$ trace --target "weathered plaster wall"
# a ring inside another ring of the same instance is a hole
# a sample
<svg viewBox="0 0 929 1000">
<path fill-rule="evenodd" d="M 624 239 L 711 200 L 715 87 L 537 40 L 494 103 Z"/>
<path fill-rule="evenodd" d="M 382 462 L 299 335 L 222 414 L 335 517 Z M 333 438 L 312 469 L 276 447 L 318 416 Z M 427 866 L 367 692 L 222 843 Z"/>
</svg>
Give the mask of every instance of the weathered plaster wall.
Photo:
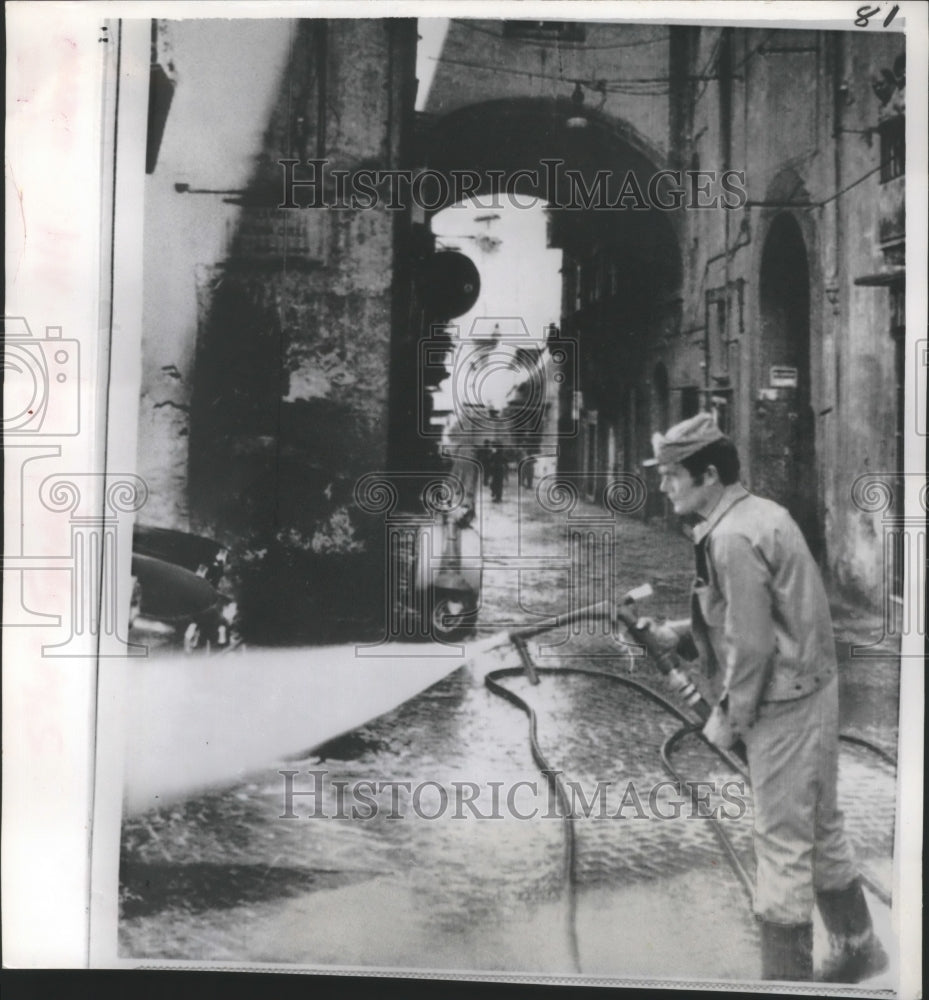
<svg viewBox="0 0 929 1000">
<path fill-rule="evenodd" d="M 145 332 L 140 464 L 154 494 L 147 515 L 158 523 L 222 532 L 293 525 L 297 517 L 343 504 L 353 478 L 386 462 L 388 390 L 395 286 L 396 215 L 381 207 L 365 211 L 277 210 L 283 188 L 279 157 L 325 157 L 333 168 L 398 166 L 406 117 L 411 114 L 414 37 L 411 22 L 376 20 L 270 21 L 185 21 L 166 24 L 178 84 L 155 173 L 149 178 L 146 205 Z M 301 495 L 304 489 L 327 492 L 326 497 Z M 178 193 L 177 182 L 195 190 Z"/>
<path fill-rule="evenodd" d="M 301 32 L 295 22 L 178 22 L 169 26 L 178 83 L 157 169 L 149 179 L 146 205 L 145 334 L 140 465 L 153 490 L 148 514 L 159 524 L 208 523 L 213 499 L 230 509 L 274 481 L 285 506 L 263 511 L 270 524 L 318 520 L 339 510 L 339 494 L 357 472 L 379 467 L 386 448 L 391 343 L 398 321 L 397 276 L 404 263 L 402 222 L 384 212 L 319 212 L 294 236 L 292 267 L 249 271 L 263 220 L 260 209 L 225 204 L 219 195 L 177 194 L 174 183 L 216 189 L 266 191 L 277 182 L 277 156 L 327 156 L 343 167 L 398 165 L 411 98 L 413 35 L 391 35 L 384 21 L 343 21 Z M 727 303 L 725 335 L 710 350 L 728 352 L 730 416 L 749 484 L 761 479 L 752 447 L 757 396 L 767 376 L 767 354 L 762 348 L 761 272 L 766 240 L 779 216 L 788 212 L 799 228 L 809 263 L 811 407 L 814 415 L 814 477 L 825 564 L 839 584 L 876 602 L 882 587 L 881 512 L 862 512 L 850 500 L 857 475 L 895 470 L 894 358 L 888 288 L 855 286 L 855 278 L 881 270 L 880 212 L 890 190 L 871 171 L 879 165 L 878 106 L 870 78 L 903 51 L 903 36 L 886 33 L 744 30 L 589 24 L 585 44 L 547 46 L 503 40 L 496 21 L 452 22 L 427 106 L 431 121 L 491 101 L 568 98 L 572 79 L 663 81 L 625 85 L 622 93 L 585 87 L 585 108 L 598 110 L 657 165 L 743 170 L 750 204 L 736 211 L 687 210 L 671 220 L 684 266 L 678 296 L 652 304 L 643 364 L 648 381 L 660 361 L 668 371 L 668 420 L 683 416 L 683 389 L 706 386 L 721 358 L 704 350 L 707 292 L 716 289 Z M 214 496 L 192 520 L 187 487 L 189 416 L 193 383 L 209 384 L 195 368 L 197 342 L 224 389 L 222 406 L 231 436 L 215 448 Z M 660 414 L 654 387 L 641 380 L 635 398 L 600 418 L 598 460 L 637 467 Z M 235 315 L 237 282 L 246 305 L 262 317 L 260 334 L 223 369 L 223 315 Z M 266 54 L 239 73 L 242 52 L 257 46 Z"/>
<path fill-rule="evenodd" d="M 241 210 L 224 202 L 222 196 L 177 193 L 175 183 L 187 183 L 196 188 L 239 191 L 249 183 L 262 147 L 265 127 L 280 90 L 295 26 L 286 20 L 232 21 L 210 19 L 162 22 L 162 51 L 172 60 L 177 82 L 155 171 L 147 177 L 144 209 L 143 318 L 143 351 L 138 468 L 151 489 L 144 516 L 156 525 L 189 528 L 190 518 L 187 486 L 191 403 L 198 327 L 198 268 L 209 267 L 226 258 Z M 243 56 L 248 54 L 249 72 L 242 72 Z M 252 57 L 257 48 L 264 54 L 259 61 Z"/>
<path fill-rule="evenodd" d="M 731 43 L 733 78 L 730 101 L 728 165 L 721 124 L 725 105 L 718 79 L 699 86 L 691 96 L 692 138 L 683 162 L 715 171 L 727 166 L 744 171 L 750 202 L 812 202 L 811 207 L 750 207 L 737 212 L 685 212 L 683 312 L 680 333 L 655 351 L 668 367 L 671 385 L 703 384 L 703 345 L 707 289 L 729 288 L 728 334 L 734 390 L 734 423 L 748 483 L 764 478 L 751 448 L 756 396 L 766 380 L 760 296 L 763 251 L 770 228 L 781 213 L 788 212 L 802 231 L 810 270 L 810 393 L 815 423 L 815 475 L 824 540 L 824 561 L 836 582 L 873 602 L 880 601 L 885 567 L 881 548 L 882 512 L 862 512 L 851 501 L 852 482 L 864 472 L 895 471 L 894 351 L 890 333 L 889 292 L 885 287 L 856 287 L 854 278 L 881 270 L 885 260 L 877 237 L 883 185 L 878 175 L 862 178 L 879 165 L 878 100 L 871 87 L 872 77 L 903 51 L 903 36 L 829 32 L 758 30 L 732 33 Z M 720 39 L 720 29 L 705 28 L 696 37 L 696 64 L 705 65 Z M 734 285 L 744 282 L 741 331 Z"/>
</svg>

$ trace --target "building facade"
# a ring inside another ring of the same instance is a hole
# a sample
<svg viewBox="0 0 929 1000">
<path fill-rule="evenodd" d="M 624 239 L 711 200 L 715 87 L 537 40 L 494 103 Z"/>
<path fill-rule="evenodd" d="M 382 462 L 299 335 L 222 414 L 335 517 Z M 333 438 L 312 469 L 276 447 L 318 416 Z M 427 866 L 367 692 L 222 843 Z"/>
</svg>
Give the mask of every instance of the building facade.
<svg viewBox="0 0 929 1000">
<path fill-rule="evenodd" d="M 740 447 L 746 484 L 789 507 L 836 586 L 876 604 L 899 583 L 899 566 L 888 565 L 881 513 L 852 500 L 859 476 L 883 475 L 892 491 L 903 467 L 905 55 L 904 35 L 833 31 L 623 25 L 453 21 L 427 109 L 436 135 L 444 119 L 466 124 L 468 113 L 490 123 L 502 102 L 515 123 L 527 123 L 538 101 L 575 119 L 566 131 L 554 110 L 541 138 L 518 135 L 527 168 L 537 164 L 539 146 L 579 168 L 587 182 L 552 211 L 552 242 L 564 249 L 562 334 L 578 341 L 578 373 L 563 406 L 576 411 L 580 433 L 562 444 L 561 467 L 581 475 L 622 470 L 643 474 L 652 432 L 702 410 L 711 410 Z M 613 193 L 588 207 L 594 165 L 613 172 L 602 190 Z M 514 154 L 503 141 L 494 166 L 509 168 Z M 661 512 L 661 499 L 650 489 L 647 512 Z M 434 162 L 447 160 L 455 143 L 446 143 Z M 661 171 L 673 171 L 653 190 L 648 184 Z"/>
<path fill-rule="evenodd" d="M 145 232 L 143 346 L 139 470 L 150 485 L 149 521 L 216 535 L 248 552 L 286 543 L 310 560 L 292 574 L 332 580 L 334 560 L 359 559 L 369 578 L 383 578 L 383 555 L 369 536 L 383 527 L 358 514 L 354 485 L 371 471 L 429 469 L 436 449 L 419 431 L 426 396 L 441 375 L 422 368 L 422 338 L 456 313 L 447 304 L 471 280 L 436 270 L 431 218 L 456 198 L 455 178 L 469 175 L 471 194 L 498 194 L 505 187 L 548 201 L 550 244 L 563 250 L 561 336 L 576 346 L 561 400 L 560 468 L 580 476 L 621 471 L 643 474 L 653 432 L 701 410 L 711 410 L 740 447 L 748 486 L 789 506 L 837 586 L 876 604 L 884 593 L 887 571 L 881 512 L 852 501 L 856 479 L 865 474 L 891 477 L 902 471 L 904 321 L 904 36 L 897 33 L 452 19 L 423 113 L 415 114 L 416 24 L 402 19 L 319 19 L 303 21 L 167 21 L 154 25 Z M 410 168 L 446 177 L 449 188 L 425 208 L 408 200 L 392 205 L 386 188 L 362 207 L 306 207 L 317 194 L 327 206 L 340 200 L 335 175 Z M 327 180 L 286 189 L 287 179 L 307 181 L 325 160 Z M 646 512 L 662 513 L 662 500 L 651 490 Z"/>
<path fill-rule="evenodd" d="M 261 639 L 319 635 L 352 603 L 379 606 L 381 524 L 359 516 L 353 490 L 361 476 L 390 465 L 390 415 L 397 329 L 407 320 L 410 291 L 409 211 L 393 212 L 380 200 L 367 209 L 330 210 L 339 171 L 400 169 L 408 165 L 415 84 L 416 21 L 402 19 L 156 21 L 153 26 L 149 152 L 145 195 L 143 348 L 138 461 L 151 498 L 143 516 L 152 523 L 211 535 L 230 545 L 246 577 L 243 613 L 261 625 Z"/>
</svg>

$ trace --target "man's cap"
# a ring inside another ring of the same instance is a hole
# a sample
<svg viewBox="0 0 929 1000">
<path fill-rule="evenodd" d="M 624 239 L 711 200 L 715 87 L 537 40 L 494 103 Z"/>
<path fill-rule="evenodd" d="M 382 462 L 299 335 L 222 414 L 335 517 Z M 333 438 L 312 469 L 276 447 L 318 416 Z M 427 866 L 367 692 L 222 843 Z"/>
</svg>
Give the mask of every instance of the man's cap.
<svg viewBox="0 0 929 1000">
<path fill-rule="evenodd" d="M 655 458 L 642 462 L 643 466 L 670 465 L 678 463 L 699 451 L 706 446 L 725 437 L 717 425 L 711 413 L 701 413 L 673 426 L 665 434 L 655 433 L 652 437 L 652 444 Z"/>
</svg>

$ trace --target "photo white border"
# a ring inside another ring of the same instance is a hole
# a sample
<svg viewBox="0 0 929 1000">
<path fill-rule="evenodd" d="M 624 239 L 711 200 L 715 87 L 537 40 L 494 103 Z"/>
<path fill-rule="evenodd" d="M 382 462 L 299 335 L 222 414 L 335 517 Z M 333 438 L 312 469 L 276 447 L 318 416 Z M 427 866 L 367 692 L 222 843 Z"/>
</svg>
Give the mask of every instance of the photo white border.
<svg viewBox="0 0 929 1000">
<path fill-rule="evenodd" d="M 119 164 L 139 163 L 144 144 L 149 18 L 508 16 L 666 23 L 797 26 L 849 30 L 859 3 L 787 2 L 678 2 L 534 2 L 403 3 L 390 1 L 325 3 L 14 2 L 7 5 L 7 176 L 20 190 L 29 249 L 22 253 L 16 243 L 16 196 L 7 200 L 7 315 L 24 315 L 38 334 L 45 325 L 59 325 L 81 341 L 83 370 L 95 376 L 83 399 L 92 402 L 79 440 L 64 443 L 61 470 L 102 470 L 105 371 L 121 373 L 109 381 L 111 431 L 105 441 L 110 472 L 131 471 L 135 460 L 135 421 L 127 417 L 138 404 L 141 331 L 141 226 L 144 171 L 117 170 L 113 329 L 119 331 L 107 357 L 105 272 L 106 234 L 100 234 L 100 220 L 108 219 L 106 179 L 98 167 L 112 146 L 110 110 L 116 84 L 119 88 Z M 141 963 L 107 959 L 106 948 L 90 940 L 89 907 L 108 935 L 116 900 L 111 882 L 119 842 L 120 756 L 114 749 L 121 737 L 113 709 L 120 662 L 64 661 L 37 669 L 35 636 L 5 629 L 3 915 L 5 963 L 14 967 L 136 966 Z M 903 956 L 921 956 L 923 705 L 922 636 L 904 637 L 916 659 L 902 659 L 894 918 Z M 902 0 L 899 18 L 907 23 L 907 219 L 907 266 L 913 276 L 926 274 L 927 58 L 926 5 Z M 78 119 L 71 124 L 84 138 L 77 148 L 61 148 L 61 128 L 16 103 L 24 89 L 43 89 L 56 68 L 48 53 L 71 40 L 79 51 Z M 925 284 L 912 280 L 907 291 L 907 398 L 911 402 L 919 368 L 915 332 L 927 329 Z M 115 80 L 112 52 L 96 33 L 105 25 L 114 33 L 123 17 L 124 58 L 142 46 L 142 66 L 135 77 L 124 62 Z M 925 438 L 918 435 L 915 410 L 908 419 L 907 468 L 925 475 Z M 900 997 L 917 997 L 921 988 L 921 963 L 901 962 Z M 422 971 L 285 967 L 289 970 L 430 978 Z M 526 982 L 528 977 L 437 972 L 443 978 Z M 62 734 L 37 752 L 27 729 Z M 211 963 L 158 963 L 177 968 L 219 968 Z M 579 982 L 576 978 L 539 976 L 537 982 Z M 132 38 L 131 21 L 144 25 L 144 39 Z M 50 298 L 49 276 L 67 293 Z M 93 797 L 93 750 L 96 744 L 97 794 Z M 582 978 L 584 982 L 624 984 L 628 981 Z M 910 495 L 908 513 L 919 512 L 917 497 Z M 739 984 L 712 983 L 716 989 L 739 989 Z M 93 829 L 93 880 L 90 863 L 90 825 Z M 137 218 L 124 213 L 128 204 L 137 206 Z M 242 968 L 279 968 L 242 963 Z"/>
</svg>

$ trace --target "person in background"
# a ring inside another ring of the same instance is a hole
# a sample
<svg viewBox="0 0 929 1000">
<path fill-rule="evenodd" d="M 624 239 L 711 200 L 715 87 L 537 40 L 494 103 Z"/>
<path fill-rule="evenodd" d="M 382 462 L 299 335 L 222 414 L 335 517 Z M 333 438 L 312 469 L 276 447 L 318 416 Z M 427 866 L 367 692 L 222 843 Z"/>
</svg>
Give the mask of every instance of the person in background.
<svg viewBox="0 0 929 1000">
<path fill-rule="evenodd" d="M 493 502 L 501 502 L 504 482 L 507 470 L 507 463 L 504 451 L 500 442 L 495 442 L 490 460 L 490 473 L 491 497 Z"/>
<path fill-rule="evenodd" d="M 521 486 L 527 490 L 531 490 L 534 482 L 535 462 L 535 457 L 527 451 L 523 455 L 520 465 L 520 470 Z"/>
<path fill-rule="evenodd" d="M 484 439 L 483 443 L 476 451 L 476 457 L 481 466 L 483 481 L 485 484 L 489 484 L 490 478 L 490 462 L 493 450 L 489 439 Z"/>
</svg>

